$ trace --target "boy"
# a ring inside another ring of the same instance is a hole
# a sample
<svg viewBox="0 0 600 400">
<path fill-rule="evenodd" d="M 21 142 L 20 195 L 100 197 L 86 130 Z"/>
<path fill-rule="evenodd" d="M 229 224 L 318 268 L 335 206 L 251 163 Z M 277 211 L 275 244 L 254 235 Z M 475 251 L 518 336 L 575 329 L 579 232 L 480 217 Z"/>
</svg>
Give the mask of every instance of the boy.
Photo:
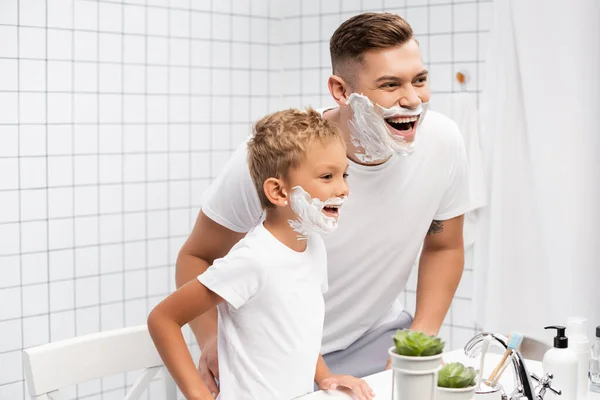
<svg viewBox="0 0 600 400">
<path fill-rule="evenodd" d="M 340 209 L 348 193 L 346 178 L 348 166 L 344 142 L 334 126 L 312 109 L 282 111 L 265 117 L 256 124 L 254 136 L 248 141 L 248 164 L 251 177 L 266 211 L 264 221 L 260 223 L 224 257 L 215 261 L 207 271 L 180 288 L 155 307 L 148 319 L 149 331 L 166 366 L 187 399 L 212 399 L 212 394 L 203 382 L 193 362 L 181 333 L 181 327 L 214 307 L 218 307 L 218 332 L 219 362 L 221 369 L 219 398 L 223 400 L 262 399 L 284 400 L 297 397 L 312 391 L 314 382 L 322 389 L 349 387 L 359 400 L 371 399 L 373 395 L 366 382 L 352 376 L 331 374 L 320 355 L 324 310 L 323 293 L 328 289 L 325 245 L 317 232 L 326 233 L 335 230 Z"/>
</svg>

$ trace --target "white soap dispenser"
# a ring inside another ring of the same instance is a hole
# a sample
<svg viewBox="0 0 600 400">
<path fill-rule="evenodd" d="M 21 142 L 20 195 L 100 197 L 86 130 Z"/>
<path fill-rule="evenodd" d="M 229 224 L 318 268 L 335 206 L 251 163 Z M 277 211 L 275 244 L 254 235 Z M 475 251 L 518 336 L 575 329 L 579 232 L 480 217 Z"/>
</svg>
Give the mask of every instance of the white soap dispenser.
<svg viewBox="0 0 600 400">
<path fill-rule="evenodd" d="M 546 393 L 545 399 L 566 400 L 577 400 L 577 391 L 578 381 L 577 377 L 578 365 L 578 359 L 575 353 L 568 348 L 568 339 L 565 335 L 566 328 L 563 326 L 548 326 L 544 329 L 556 329 L 558 334 L 554 338 L 554 347 L 547 351 L 543 358 L 543 369 L 544 375 L 550 372 L 553 376 L 551 383 L 552 387 L 562 391 L 560 396 L 550 392 Z"/>
<path fill-rule="evenodd" d="M 587 334 L 589 327 L 587 319 L 582 317 L 570 317 L 567 322 L 567 331 L 569 335 L 569 347 L 576 355 L 578 359 L 578 369 L 577 376 L 578 382 L 577 395 L 578 399 L 584 399 L 587 395 L 589 383 L 588 373 L 590 364 L 591 348 Z"/>
</svg>

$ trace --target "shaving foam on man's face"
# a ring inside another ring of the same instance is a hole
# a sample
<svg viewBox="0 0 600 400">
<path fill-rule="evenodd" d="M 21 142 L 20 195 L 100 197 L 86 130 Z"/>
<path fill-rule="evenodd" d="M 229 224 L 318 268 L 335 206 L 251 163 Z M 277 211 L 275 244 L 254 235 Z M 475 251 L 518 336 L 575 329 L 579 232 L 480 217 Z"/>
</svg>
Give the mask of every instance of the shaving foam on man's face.
<svg viewBox="0 0 600 400">
<path fill-rule="evenodd" d="M 305 238 L 311 233 L 331 233 L 337 228 L 337 224 L 341 207 L 347 196 L 340 197 L 336 197 L 323 201 L 317 198 L 312 198 L 301 186 L 297 186 L 291 189 L 290 198 L 290 205 L 292 209 L 297 215 L 297 219 L 288 221 L 293 230 L 299 234 L 299 239 Z"/>
<path fill-rule="evenodd" d="M 362 151 L 355 156 L 362 162 L 374 162 L 384 160 L 394 154 L 409 155 L 414 151 L 417 137 L 417 133 L 427 109 L 429 103 L 422 103 L 413 109 L 409 109 L 397 106 L 385 108 L 372 102 L 368 97 L 354 93 L 349 96 L 347 103 L 353 111 L 353 116 L 349 123 L 351 138 L 353 145 Z"/>
</svg>

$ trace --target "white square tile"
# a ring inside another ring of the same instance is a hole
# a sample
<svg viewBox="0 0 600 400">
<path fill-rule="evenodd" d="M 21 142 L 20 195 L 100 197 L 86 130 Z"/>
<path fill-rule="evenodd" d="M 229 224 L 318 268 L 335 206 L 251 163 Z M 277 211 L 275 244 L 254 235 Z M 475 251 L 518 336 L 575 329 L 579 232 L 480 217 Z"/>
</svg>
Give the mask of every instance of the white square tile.
<svg viewBox="0 0 600 400">
<path fill-rule="evenodd" d="M 42 59 L 46 58 L 46 39 L 45 30 L 41 28 L 25 28 L 21 27 L 19 30 L 19 56 L 23 58 L 33 58 Z"/>
<path fill-rule="evenodd" d="M 19 351 L 4 353 L 0 353 L 0 385 L 3 385 L 23 380 L 22 359 L 22 354 L 20 350 Z"/>
<path fill-rule="evenodd" d="M 0 191 L 0 204 L 2 204 L 2 207 L 0 207 L 0 223 L 9 222 L 17 222 L 20 218 L 19 219 L 20 206 L 19 197 L 20 191 Z"/>
<path fill-rule="evenodd" d="M 19 122 L 18 107 L 18 93 L 0 93 L 0 109 L 4 110 L 0 115 L 0 123 L 13 123 L 15 124 Z"/>
<path fill-rule="evenodd" d="M 7 25 L 18 25 L 18 0 L 6 0 L 1 3 L 0 10 L 0 24 Z"/>
<path fill-rule="evenodd" d="M 73 25 L 73 6 L 74 8 L 73 0 L 47 0 L 47 26 L 51 27 L 67 29 L 71 29 Z"/>
<path fill-rule="evenodd" d="M 42 93 L 25 93 L 21 92 L 19 99 L 19 118 L 21 123 L 42 123 L 46 122 L 46 96 Z"/>
<path fill-rule="evenodd" d="M 25 190 L 21 191 L 21 205 L 20 209 L 21 213 L 21 219 L 26 220 L 46 219 L 47 193 L 46 189 L 37 189 L 35 190 Z"/>
<path fill-rule="evenodd" d="M 50 311 L 52 312 L 63 311 L 73 309 L 75 305 L 74 294 L 74 280 L 66 280 L 68 281 L 54 282 L 50 282 Z"/>
<path fill-rule="evenodd" d="M 266 20 L 255 18 L 250 19 L 250 27 L 251 29 L 249 38 L 251 42 L 258 43 L 269 43 L 269 26 Z"/>
<path fill-rule="evenodd" d="M 146 299 L 140 300 L 127 301 L 125 304 L 125 317 L 127 326 L 135 326 L 139 324 L 143 324 L 146 322 L 148 315 L 146 307 Z"/>
<path fill-rule="evenodd" d="M 123 17 L 122 12 L 122 5 L 105 2 L 98 2 L 99 24 L 99 30 L 107 32 L 121 32 L 122 20 Z"/>
<path fill-rule="evenodd" d="M 190 66 L 190 41 L 187 39 L 170 39 L 169 42 L 169 65 L 186 66 Z"/>
<path fill-rule="evenodd" d="M 95 333 L 100 331 L 100 318 L 99 307 L 92 307 L 79 310 L 80 309 L 76 310 L 76 332 L 77 336 Z"/>
<path fill-rule="evenodd" d="M 145 96 L 141 95 L 128 95 L 124 97 L 124 113 L 123 118 L 125 123 L 139 123 L 144 122 L 146 117 L 146 113 L 145 106 L 146 100 Z"/>
<path fill-rule="evenodd" d="M 169 93 L 174 94 L 185 94 L 189 93 L 190 89 L 190 69 L 186 67 L 171 67 L 169 75 Z"/>
<path fill-rule="evenodd" d="M 74 137 L 74 145 L 73 152 L 76 154 L 85 154 L 96 153 L 98 150 L 98 126 L 88 125 L 75 125 L 74 130 L 75 130 Z M 83 97 L 88 95 L 77 96 L 79 99 L 83 99 L 89 102 L 89 98 Z"/>
<path fill-rule="evenodd" d="M 123 62 L 128 63 L 146 63 L 146 38 L 143 36 L 139 36 L 123 35 Z"/>
<path fill-rule="evenodd" d="M 433 35 L 429 37 L 429 42 L 430 50 L 429 48 L 431 62 L 452 62 L 452 37 L 449 33 L 448 35 Z"/>
<path fill-rule="evenodd" d="M 112 153 L 118 153 L 122 152 L 122 132 L 123 126 L 112 125 L 99 125 L 99 151 L 101 154 Z M 109 103 L 109 100 L 105 101 Z"/>
<path fill-rule="evenodd" d="M 226 95 L 230 95 L 231 85 L 230 87 L 231 77 L 231 70 L 226 70 L 217 69 L 212 72 L 212 95 L 222 96 Z"/>
<path fill-rule="evenodd" d="M 21 264 L 22 274 L 21 281 L 22 285 L 26 285 L 37 284 L 45 282 L 48 280 L 48 259 L 46 253 L 35 253 L 33 254 L 24 254 L 21 258 Z"/>
<path fill-rule="evenodd" d="M 190 37 L 190 12 L 186 10 L 177 10 L 171 9 L 169 17 L 170 19 L 170 23 L 169 28 L 171 37 Z"/>
<path fill-rule="evenodd" d="M 147 213 L 147 224 L 148 238 L 164 238 L 168 236 L 168 211 L 153 211 Z"/>
<path fill-rule="evenodd" d="M 46 136 L 45 127 L 40 125 L 21 125 L 19 133 L 20 148 L 19 148 L 21 156 L 40 156 L 45 155 L 46 143 Z"/>
<path fill-rule="evenodd" d="M 46 186 L 46 163 L 45 159 L 40 157 L 41 158 L 22 158 L 20 161 L 20 186 L 22 189 L 35 188 L 40 188 Z"/>
<path fill-rule="evenodd" d="M 164 123 L 168 122 L 168 112 L 169 108 L 168 103 L 168 96 L 151 96 L 147 98 L 147 118 L 148 122 L 153 123 Z"/>
<path fill-rule="evenodd" d="M 237 41 L 247 41 L 250 36 L 250 17 L 236 15 L 232 17 L 232 40 Z"/>
<path fill-rule="evenodd" d="M 100 283 L 101 291 L 101 303 L 105 303 L 118 301 L 123 300 L 123 294 L 124 290 L 123 283 L 123 274 L 110 274 L 106 275 L 102 275 Z"/>
<path fill-rule="evenodd" d="M 101 324 L 103 330 L 109 330 L 122 328 L 124 325 L 124 303 L 119 303 L 117 304 L 106 304 L 101 306 Z M 116 379 L 115 384 L 122 384 L 122 379 Z M 109 385 L 108 386 L 105 381 L 104 386 L 105 391 Z M 122 397 L 123 393 L 122 393 L 117 394 Z M 118 388 L 122 391 L 123 391 L 123 388 Z"/>
<path fill-rule="evenodd" d="M 75 215 L 83 215 L 98 214 L 98 186 L 81 186 L 79 187 L 75 187 Z"/>
<path fill-rule="evenodd" d="M 72 86 L 73 74 L 71 62 L 61 61 L 48 61 L 47 66 L 47 85 L 48 91 L 72 91 Z"/>
<path fill-rule="evenodd" d="M 22 289 L 23 305 L 23 316 L 32 316 L 49 312 L 48 311 L 48 283 L 40 284 L 28 286 L 24 286 Z"/>
<path fill-rule="evenodd" d="M 73 65 L 74 91 L 79 92 L 94 92 L 98 90 L 98 64 L 87 62 L 75 62 Z"/>
<path fill-rule="evenodd" d="M 209 42 L 205 41 L 200 41 L 196 40 L 191 42 L 191 65 L 199 67 L 206 67 L 211 65 L 212 61 L 212 52 L 211 48 L 212 46 Z"/>
<path fill-rule="evenodd" d="M 58 341 L 67 339 L 71 338 L 75 336 L 75 311 L 66 311 L 52 314 L 50 321 L 50 332 L 52 341 Z"/>
<path fill-rule="evenodd" d="M 19 170 L 18 159 L 14 158 L 9 158 L 7 159 L 0 159 L 0 170 L 4 172 L 0 176 L 0 189 L 19 189 Z"/>
<path fill-rule="evenodd" d="M 100 250 L 101 266 L 101 274 L 120 272 L 123 270 L 124 251 L 123 249 L 124 245 L 120 243 L 116 243 L 118 244 L 103 245 Z M 118 227 L 119 231 L 119 240 L 122 240 L 122 236 L 123 216 L 116 216 L 119 220 L 119 222 L 112 224 Z M 105 225 L 101 218 L 101 226 Z"/>
<path fill-rule="evenodd" d="M 111 123 L 118 123 L 122 121 L 122 108 L 123 110 L 122 101 L 122 96 L 113 94 L 99 94 L 99 122 L 104 124 Z"/>
<path fill-rule="evenodd" d="M 99 303 L 100 287 L 100 279 L 97 277 L 90 277 L 88 278 L 79 278 L 75 280 L 75 295 L 76 308 L 85 307 L 95 305 Z"/>
<path fill-rule="evenodd" d="M 181 208 L 190 206 L 190 186 L 189 182 L 171 182 L 169 185 L 169 203 L 171 208 Z M 184 210 L 187 214 L 188 210 Z M 188 231 L 189 234 L 189 228 Z"/>
<path fill-rule="evenodd" d="M 100 243 L 112 243 L 119 242 L 123 240 L 123 217 L 120 215 L 101 215 L 99 220 L 100 228 Z M 104 259 L 102 259 L 102 264 L 104 264 Z M 100 254 L 102 255 L 102 250 Z"/>
<path fill-rule="evenodd" d="M 2 141 L 2 145 L 0 148 L 0 156 L 5 157 L 17 157 L 19 154 L 19 137 L 18 126 L 0 126 L 0 137 Z"/>
<path fill-rule="evenodd" d="M 21 335 L 22 337 L 21 320 L 11 320 L 9 321 L 0 321 L 0 353 L 3 353 L 15 350 L 22 350 L 22 342 Z"/>
<path fill-rule="evenodd" d="M 71 94 L 55 93 L 49 93 L 47 96 L 47 113 L 48 117 L 47 119 L 49 123 L 60 123 L 67 124 L 73 122 L 72 109 L 72 101 L 73 97 Z"/>
<path fill-rule="evenodd" d="M 143 34 L 145 33 L 146 25 L 145 8 L 134 5 L 123 4 L 123 33 Z"/>
<path fill-rule="evenodd" d="M 21 225 L 21 234 L 23 238 L 27 238 L 27 240 L 22 240 L 21 249 L 24 252 L 30 252 L 43 251 L 47 250 L 47 221 L 37 221 L 35 222 L 23 222 Z"/>
<path fill-rule="evenodd" d="M 1 256 L 4 253 L 2 247 L 0 247 L 0 263 L 3 266 L 0 269 L 0 288 L 11 287 L 20 285 L 20 257 L 16 255 L 10 256 Z M 0 227 L 0 234 L 8 233 L 13 234 L 18 238 L 19 233 L 18 228 L 18 224 L 12 224 L 12 229 L 5 230 Z M 13 253 L 18 253 L 18 247 L 17 250 Z M 17 228 L 15 232 L 14 226 Z"/>
<path fill-rule="evenodd" d="M 74 169 L 75 167 L 74 181 L 75 185 L 79 185 L 94 184 L 98 183 L 98 156 L 92 155 L 87 155 L 83 156 L 74 156 Z"/>
<path fill-rule="evenodd" d="M 452 32 L 452 5 L 439 5 L 441 6 L 430 7 L 429 14 L 430 21 L 430 25 L 429 32 L 432 33 L 448 33 L 448 34 Z"/>
<path fill-rule="evenodd" d="M 462 34 L 454 34 L 454 62 L 473 62 L 477 61 L 477 53 L 478 49 L 477 44 L 477 34 L 473 33 L 466 33 Z"/>
<path fill-rule="evenodd" d="M 122 211 L 122 188 L 120 184 L 116 184 L 114 185 L 103 185 L 99 187 L 99 195 L 100 197 L 99 202 L 99 213 L 117 213 Z"/>
<path fill-rule="evenodd" d="M 454 78 L 452 70 L 450 64 L 442 64 L 438 65 L 431 65 L 429 69 L 429 83 L 433 93 L 438 92 L 447 92 L 452 90 L 452 87 Z"/>
<path fill-rule="evenodd" d="M 302 4 L 299 0 L 298 2 L 290 2 L 280 5 L 282 13 L 282 15 L 281 16 L 285 18 L 295 16 L 300 16 L 302 13 Z"/>
<path fill-rule="evenodd" d="M 133 65 L 123 65 L 123 91 L 126 93 L 142 93 L 145 91 L 146 79 L 145 73 L 146 75 L 145 67 L 141 66 Z"/>
<path fill-rule="evenodd" d="M 189 151 L 190 133 L 190 125 L 181 125 L 171 125 L 169 128 L 169 151 Z"/>
<path fill-rule="evenodd" d="M 232 94 L 240 96 L 248 96 L 250 93 L 250 71 L 239 71 L 235 70 L 231 72 L 231 76 Z M 199 88 L 200 91 L 204 88 Z M 251 84 L 254 86 L 254 83 Z"/>
<path fill-rule="evenodd" d="M 95 32 L 88 32 L 80 31 L 75 34 L 74 41 L 74 59 L 80 61 L 98 61 L 98 34 Z"/>
<path fill-rule="evenodd" d="M 296 44 L 291 45 L 287 45 L 283 46 L 283 69 L 296 69 L 300 67 L 300 62 L 301 50 L 300 45 Z"/>
<path fill-rule="evenodd" d="M 123 186 L 124 200 L 123 206 L 125 212 L 138 211 L 144 210 L 144 205 L 146 197 L 146 188 L 144 183 L 128 183 Z"/>
<path fill-rule="evenodd" d="M 428 12 L 426 7 L 416 7 L 407 9 L 407 20 L 410 24 L 412 28 L 415 35 L 423 34 L 427 34 L 429 31 Z"/>
<path fill-rule="evenodd" d="M 114 93 L 118 93 L 122 91 L 122 66 L 115 64 L 100 64 L 98 72 L 99 78 L 99 91 L 102 92 Z"/>
<path fill-rule="evenodd" d="M 211 145 L 211 150 L 227 150 L 231 147 L 230 140 L 231 125 L 211 125 L 211 138 L 212 136 Z M 233 101 L 241 99 L 233 99 Z M 242 116 L 242 118 L 248 118 L 243 116 Z M 234 105 L 235 108 L 235 102 Z"/>
<path fill-rule="evenodd" d="M 146 273 L 145 269 L 140 271 L 133 271 L 125 273 L 125 278 L 124 282 L 125 286 L 125 299 L 129 300 L 146 296 Z"/>
<path fill-rule="evenodd" d="M 145 156 L 140 154 L 133 154 L 129 155 L 125 155 L 123 164 L 124 172 L 124 182 L 139 182 L 145 180 L 146 169 L 145 160 Z"/>
<path fill-rule="evenodd" d="M 145 238 L 146 234 L 146 221 L 143 213 L 129 213 L 124 215 L 124 240 L 126 241 L 141 240 Z"/>
<path fill-rule="evenodd" d="M 46 65 L 45 61 L 37 60 L 20 60 L 19 67 L 19 74 L 20 90 L 29 91 L 46 91 Z"/>
<path fill-rule="evenodd" d="M 191 100 L 189 96 L 183 95 L 172 95 L 170 98 L 168 121 L 172 123 L 189 123 L 191 119 L 190 112 L 190 104 Z"/>
<path fill-rule="evenodd" d="M 98 247 L 89 247 L 83 248 L 75 249 L 75 276 L 77 277 L 88 276 L 98 274 L 99 270 L 99 251 Z"/>
<path fill-rule="evenodd" d="M 191 26 L 191 37 L 197 39 L 209 39 L 211 36 L 211 15 L 207 13 L 197 12 L 193 12 L 191 16 L 192 21 Z"/>
<path fill-rule="evenodd" d="M 473 32 L 477 31 L 478 23 L 478 4 L 474 3 L 468 3 L 466 4 L 455 4 L 453 7 L 454 24 L 453 27 L 455 32 L 467 32 L 465 31 Z"/>
<path fill-rule="evenodd" d="M 17 318 L 21 317 L 21 292 L 22 288 L 16 287 L 17 288 L 0 289 L 0 304 L 4 304 L 2 308 L 0 308 L 0 320 L 4 320 Z"/>
<path fill-rule="evenodd" d="M 337 14 L 330 15 L 324 15 L 321 17 L 320 38 L 322 40 L 329 40 L 334 32 L 339 26 L 341 21 L 340 20 L 340 16 Z M 325 2 L 322 4 L 329 3 L 330 2 Z"/>
<path fill-rule="evenodd" d="M 321 90 L 320 70 L 311 69 L 309 70 L 303 70 L 301 77 L 301 88 L 303 93 L 308 94 L 314 95 L 316 94 L 320 94 Z"/>
<path fill-rule="evenodd" d="M 188 179 L 190 176 L 190 162 L 188 154 L 170 154 L 169 157 L 169 179 Z"/>
<path fill-rule="evenodd" d="M 168 35 L 168 9 L 156 8 L 148 7 L 146 10 L 147 29 L 147 33 L 153 35 L 161 35 L 165 36 Z"/>
<path fill-rule="evenodd" d="M 148 183 L 147 188 L 147 207 L 149 210 L 158 209 L 164 209 L 168 207 L 168 182 L 156 182 L 154 183 Z"/>
<path fill-rule="evenodd" d="M 122 37 L 120 34 L 106 33 L 99 33 L 99 62 L 122 62 Z"/>
<path fill-rule="evenodd" d="M 146 242 L 132 242 L 124 244 L 124 260 L 125 264 L 124 266 L 126 270 L 142 270 L 146 269 L 149 265 L 146 261 Z M 148 251 L 150 251 L 150 247 L 155 244 L 148 242 Z"/>
<path fill-rule="evenodd" d="M 213 176 L 211 169 L 210 158 L 206 152 L 192 154 L 192 158 L 191 162 L 192 168 L 192 178 L 209 178 Z M 205 134 L 204 134 L 204 136 L 210 136 Z"/>
<path fill-rule="evenodd" d="M 491 25 L 493 20 L 493 2 L 482 2 L 478 3 L 479 11 L 478 30 L 483 31 L 487 31 L 491 29 Z"/>
<path fill-rule="evenodd" d="M 306 17 L 302 18 L 301 28 L 302 32 L 302 40 L 305 42 L 319 41 L 320 37 L 320 17 L 316 16 L 312 17 Z"/>
<path fill-rule="evenodd" d="M 320 1 L 318 0 L 303 0 L 302 3 L 302 14 L 303 16 L 310 15 L 315 15 L 319 14 L 320 10 Z"/>
<path fill-rule="evenodd" d="M 230 52 L 231 44 L 223 42 L 217 43 L 212 43 L 212 58 L 211 62 L 213 67 L 229 67 L 231 64 L 232 56 Z"/>
<path fill-rule="evenodd" d="M 345 0 L 341 1 L 341 10 L 344 12 L 356 12 L 361 11 L 362 6 L 360 0 Z"/>
<path fill-rule="evenodd" d="M 98 30 L 98 2 L 80 1 L 74 1 L 74 29 L 93 30 Z M 77 35 L 81 34 L 77 31 Z"/>
<path fill-rule="evenodd" d="M 69 31 L 49 29 L 47 33 L 47 47 L 48 45 L 47 53 L 49 59 L 58 60 L 71 60 L 73 56 L 73 52 L 72 48 L 73 44 L 73 33 Z"/>
<path fill-rule="evenodd" d="M 188 235 L 191 230 L 191 220 L 189 210 L 170 210 L 169 215 L 169 232 L 170 236 L 184 236 Z"/>
<path fill-rule="evenodd" d="M 169 281 L 169 268 L 153 268 L 147 270 L 148 278 L 148 295 L 166 295 L 169 291 L 168 283 Z"/>
<path fill-rule="evenodd" d="M 210 114 L 210 107 L 211 99 L 207 97 L 192 97 L 190 106 L 192 119 L 191 122 L 203 122 L 205 123 L 209 121 L 211 117 Z"/>
<path fill-rule="evenodd" d="M 302 67 L 307 68 L 313 68 L 320 67 L 320 61 L 319 57 L 314 56 L 321 51 L 321 43 L 309 43 L 302 45 Z"/>
<path fill-rule="evenodd" d="M 251 58 L 251 67 L 255 69 L 269 69 L 269 49 L 267 45 L 257 44 L 250 44 Z"/>
<path fill-rule="evenodd" d="M 301 41 L 301 26 L 299 18 L 284 19 L 285 29 L 282 33 L 283 44 L 298 43 Z"/>
<path fill-rule="evenodd" d="M 192 125 L 191 142 L 191 149 L 196 150 L 205 151 L 210 149 L 210 128 L 204 124 L 199 125 Z M 193 165 L 194 160 L 192 155 L 192 172 L 193 174 L 197 172 Z"/>
<path fill-rule="evenodd" d="M 50 280 L 52 281 L 68 279 L 74 279 L 74 251 L 70 249 L 65 250 L 49 251 L 49 264 Z M 69 221 L 72 223 L 72 220 Z"/>
<path fill-rule="evenodd" d="M 91 217 L 79 217 L 75 219 L 75 247 L 95 245 L 98 244 L 98 217 L 93 216 Z"/>
<path fill-rule="evenodd" d="M 232 67 L 237 68 L 241 68 L 248 69 L 250 65 L 250 45 L 241 43 L 232 43 Z M 208 72 L 205 73 L 208 74 Z"/>
<path fill-rule="evenodd" d="M 99 158 L 100 183 L 116 183 L 122 181 L 122 155 L 101 155 Z"/>
<path fill-rule="evenodd" d="M 73 246 L 73 220 L 70 218 L 66 219 L 60 219 L 50 220 L 48 223 L 49 236 L 48 241 L 48 245 L 50 250 L 64 249 Z"/>
<path fill-rule="evenodd" d="M 17 34 L 17 27 L 7 26 L 0 26 L 0 37 L 4 38 L 0 43 L 0 57 L 17 57 L 18 52 L 17 43 L 18 45 Z"/>
<path fill-rule="evenodd" d="M 48 157 L 48 185 L 51 187 L 69 185 L 73 183 L 73 159 L 69 156 L 63 156 L 59 157 Z M 63 210 L 65 209 L 61 208 Z"/>
<path fill-rule="evenodd" d="M 74 123 L 89 123 L 98 122 L 98 96 L 93 94 L 75 94 L 73 99 L 74 109 L 74 114 L 73 119 Z"/>
<path fill-rule="evenodd" d="M 17 90 L 18 86 L 18 67 L 17 60 L 12 59 L 2 59 L 0 62 L 0 71 L 2 71 L 2 74 L 0 74 L 0 90 Z"/>
<path fill-rule="evenodd" d="M 231 40 L 231 27 L 232 17 L 230 15 L 212 14 L 212 38 L 219 40 Z"/>
<path fill-rule="evenodd" d="M 167 266 L 170 260 L 169 249 L 169 244 L 167 239 L 159 239 L 155 240 L 148 240 L 148 267 L 152 267 Z"/>
<path fill-rule="evenodd" d="M 154 125 L 147 127 L 148 152 L 163 152 L 167 151 L 168 147 L 168 133 L 166 125 Z M 152 156 L 151 154 L 148 154 L 148 158 Z M 152 165 L 149 161 L 147 165 Z"/>
<path fill-rule="evenodd" d="M 46 4 L 39 1 L 33 0 L 19 0 L 19 24 L 25 26 L 31 26 L 46 27 Z"/>
</svg>

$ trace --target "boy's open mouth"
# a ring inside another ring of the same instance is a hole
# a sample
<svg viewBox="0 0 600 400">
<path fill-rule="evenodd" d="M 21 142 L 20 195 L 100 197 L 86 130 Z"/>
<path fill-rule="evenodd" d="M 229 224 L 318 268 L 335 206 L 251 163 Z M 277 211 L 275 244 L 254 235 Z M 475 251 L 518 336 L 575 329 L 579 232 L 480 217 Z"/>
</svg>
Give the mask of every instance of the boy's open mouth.
<svg viewBox="0 0 600 400">
<path fill-rule="evenodd" d="M 328 205 L 323 207 L 323 213 L 327 216 L 331 217 L 336 218 L 339 216 L 339 210 L 341 206 L 342 205 Z"/>
</svg>

